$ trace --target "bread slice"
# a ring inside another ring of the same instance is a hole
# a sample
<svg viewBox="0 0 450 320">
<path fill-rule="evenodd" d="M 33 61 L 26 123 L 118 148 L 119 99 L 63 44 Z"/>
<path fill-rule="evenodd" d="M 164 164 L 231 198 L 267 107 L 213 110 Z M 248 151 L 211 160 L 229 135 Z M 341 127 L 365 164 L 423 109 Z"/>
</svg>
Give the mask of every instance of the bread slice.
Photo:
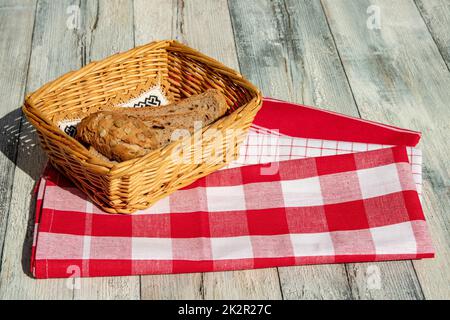
<svg viewBox="0 0 450 320">
<path fill-rule="evenodd" d="M 178 115 L 182 116 L 193 113 L 194 110 L 196 114 L 205 114 L 207 119 L 216 119 L 225 114 L 228 108 L 225 97 L 216 89 L 209 89 L 204 92 L 173 103 L 165 106 L 156 106 L 130 109 L 128 108 L 124 108 L 120 111 L 128 114 L 130 112 L 145 121 L 148 119 L 161 118 Z"/>
<path fill-rule="evenodd" d="M 212 123 L 222 116 L 227 112 L 228 108 L 225 97 L 216 90 L 210 89 L 203 93 L 180 101 L 167 106 L 158 107 L 153 110 L 153 107 L 137 109 L 135 114 L 138 114 L 140 119 L 142 119 L 147 126 L 157 131 L 159 146 L 162 147 L 171 141 L 171 137 L 175 130 L 186 130 L 191 134 L 198 128 L 202 128 Z"/>
</svg>

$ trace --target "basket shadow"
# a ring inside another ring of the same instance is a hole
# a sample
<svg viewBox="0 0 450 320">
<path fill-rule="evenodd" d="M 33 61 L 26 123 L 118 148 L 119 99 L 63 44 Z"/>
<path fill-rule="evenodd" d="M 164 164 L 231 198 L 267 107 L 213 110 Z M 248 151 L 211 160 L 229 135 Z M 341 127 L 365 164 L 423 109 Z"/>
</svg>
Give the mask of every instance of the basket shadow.
<svg viewBox="0 0 450 320">
<path fill-rule="evenodd" d="M 44 151 L 40 148 L 35 128 L 27 121 L 22 112 L 21 108 L 17 108 L 0 118 L 0 152 L 8 159 L 34 180 L 37 181 L 40 175 L 41 165 L 42 159 L 46 157 Z M 19 157 L 23 159 L 18 160 Z"/>
</svg>

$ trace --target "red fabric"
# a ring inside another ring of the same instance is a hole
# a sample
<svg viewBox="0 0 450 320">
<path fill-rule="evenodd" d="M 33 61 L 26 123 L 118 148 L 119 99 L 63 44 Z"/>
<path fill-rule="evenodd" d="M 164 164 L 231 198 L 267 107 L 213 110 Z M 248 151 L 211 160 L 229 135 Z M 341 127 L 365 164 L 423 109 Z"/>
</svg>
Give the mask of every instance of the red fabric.
<svg viewBox="0 0 450 320">
<path fill-rule="evenodd" d="M 291 136 L 323 139 L 394 145 L 416 146 L 420 139 L 420 132 L 400 128 L 371 121 L 364 120 L 336 113 L 307 106 L 294 104 L 270 98 L 264 100 L 264 106 L 255 118 L 254 123 L 262 127 L 280 129 L 280 132 Z M 295 119 L 299 121 L 293 121 Z"/>
<path fill-rule="evenodd" d="M 196 272 L 247 269 L 308 264 L 414 259 L 433 257 L 434 253 L 411 169 L 410 156 L 404 144 L 412 145 L 420 136 L 416 133 L 352 119 L 360 129 L 339 135 L 325 127 L 319 138 L 399 145 L 376 150 L 276 162 L 278 170 L 273 174 L 261 174 L 267 165 L 259 164 L 233 167 L 213 173 L 161 200 L 155 206 L 132 215 L 111 215 L 103 213 L 66 179 L 49 166 L 38 187 L 35 238 L 32 255 L 32 272 L 38 278 L 107 276 Z M 280 122 L 280 132 L 298 137 L 307 137 L 321 133 L 311 125 L 299 130 L 306 122 L 322 120 L 324 112 L 309 107 L 295 106 L 270 100 L 266 101 L 255 122 L 256 126 L 268 125 L 265 120 L 270 117 L 273 129 Z M 289 125 L 282 121 L 285 115 L 274 111 L 281 108 L 294 108 L 299 112 L 290 114 Z M 345 127 L 349 118 L 333 114 L 333 125 Z M 373 130 L 384 131 L 377 137 L 364 134 Z"/>
</svg>

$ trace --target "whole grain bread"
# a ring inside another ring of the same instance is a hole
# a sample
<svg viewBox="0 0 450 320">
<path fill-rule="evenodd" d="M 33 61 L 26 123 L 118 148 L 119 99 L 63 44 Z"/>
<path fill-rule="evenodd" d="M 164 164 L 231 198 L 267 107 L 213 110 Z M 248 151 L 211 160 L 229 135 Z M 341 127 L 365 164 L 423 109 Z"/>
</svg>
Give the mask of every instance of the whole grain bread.
<svg viewBox="0 0 450 320">
<path fill-rule="evenodd" d="M 227 111 L 228 107 L 224 95 L 220 93 L 217 89 L 209 89 L 200 94 L 191 96 L 182 100 L 163 106 L 157 106 L 137 108 L 132 109 L 126 108 L 122 108 L 116 111 L 128 114 L 132 112 L 133 115 L 139 116 L 143 120 L 157 118 L 161 117 L 162 119 L 166 117 L 178 115 L 183 116 L 187 114 L 206 114 L 206 119 L 216 119 L 223 115 Z"/>
<path fill-rule="evenodd" d="M 122 161 L 132 159 L 146 154 L 158 146 L 156 138 L 148 127 L 143 121 L 136 117 L 128 115 L 107 111 L 103 111 L 94 113 L 82 120 L 77 128 L 77 138 L 90 145 L 110 160 Z"/>
<path fill-rule="evenodd" d="M 164 146 L 171 142 L 172 134 L 178 129 L 186 129 L 192 134 L 196 128 L 207 126 L 225 114 L 228 109 L 225 97 L 216 90 L 210 89 L 203 93 L 166 106 L 150 107 L 131 109 L 125 109 L 117 111 L 103 111 L 97 112 L 83 119 L 78 126 L 76 138 L 92 146 L 99 152 L 110 160 L 123 161 L 143 156 L 151 151 Z"/>
</svg>

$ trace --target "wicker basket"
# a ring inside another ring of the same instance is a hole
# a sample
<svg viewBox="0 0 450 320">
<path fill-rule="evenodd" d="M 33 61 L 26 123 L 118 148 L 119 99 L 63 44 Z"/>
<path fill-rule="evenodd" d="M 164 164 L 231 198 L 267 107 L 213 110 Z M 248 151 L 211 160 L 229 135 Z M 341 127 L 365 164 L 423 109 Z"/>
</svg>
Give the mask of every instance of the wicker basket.
<svg viewBox="0 0 450 320">
<path fill-rule="evenodd" d="M 42 146 L 47 153 L 50 161 L 57 169 L 71 180 L 98 205 L 104 210 L 110 213 L 131 213 L 139 209 L 145 209 L 167 195 L 222 167 L 228 162 L 238 156 L 239 146 L 261 105 L 261 96 L 260 91 L 235 71 L 189 47 L 172 40 L 153 42 L 90 64 L 77 71 L 71 72 L 47 84 L 26 98 L 23 108 L 23 112 L 36 129 Z M 200 161 L 175 161 L 170 155 L 188 141 L 190 146 L 187 151 L 192 155 L 199 146 L 203 150 L 209 150 L 214 141 L 210 139 L 197 139 L 187 137 L 152 152 L 143 157 L 118 163 L 109 162 L 93 155 L 87 148 L 58 128 L 58 121 L 66 119 L 82 118 L 93 112 L 111 108 L 111 101 L 117 101 L 118 97 L 131 99 L 151 81 L 157 81 L 166 91 L 170 99 L 176 100 L 200 93 L 209 88 L 217 88 L 226 96 L 230 109 L 227 115 L 207 127 L 201 129 L 201 137 L 205 137 L 207 130 L 216 129 L 223 134 L 223 153 L 217 152 L 205 153 Z"/>
</svg>

